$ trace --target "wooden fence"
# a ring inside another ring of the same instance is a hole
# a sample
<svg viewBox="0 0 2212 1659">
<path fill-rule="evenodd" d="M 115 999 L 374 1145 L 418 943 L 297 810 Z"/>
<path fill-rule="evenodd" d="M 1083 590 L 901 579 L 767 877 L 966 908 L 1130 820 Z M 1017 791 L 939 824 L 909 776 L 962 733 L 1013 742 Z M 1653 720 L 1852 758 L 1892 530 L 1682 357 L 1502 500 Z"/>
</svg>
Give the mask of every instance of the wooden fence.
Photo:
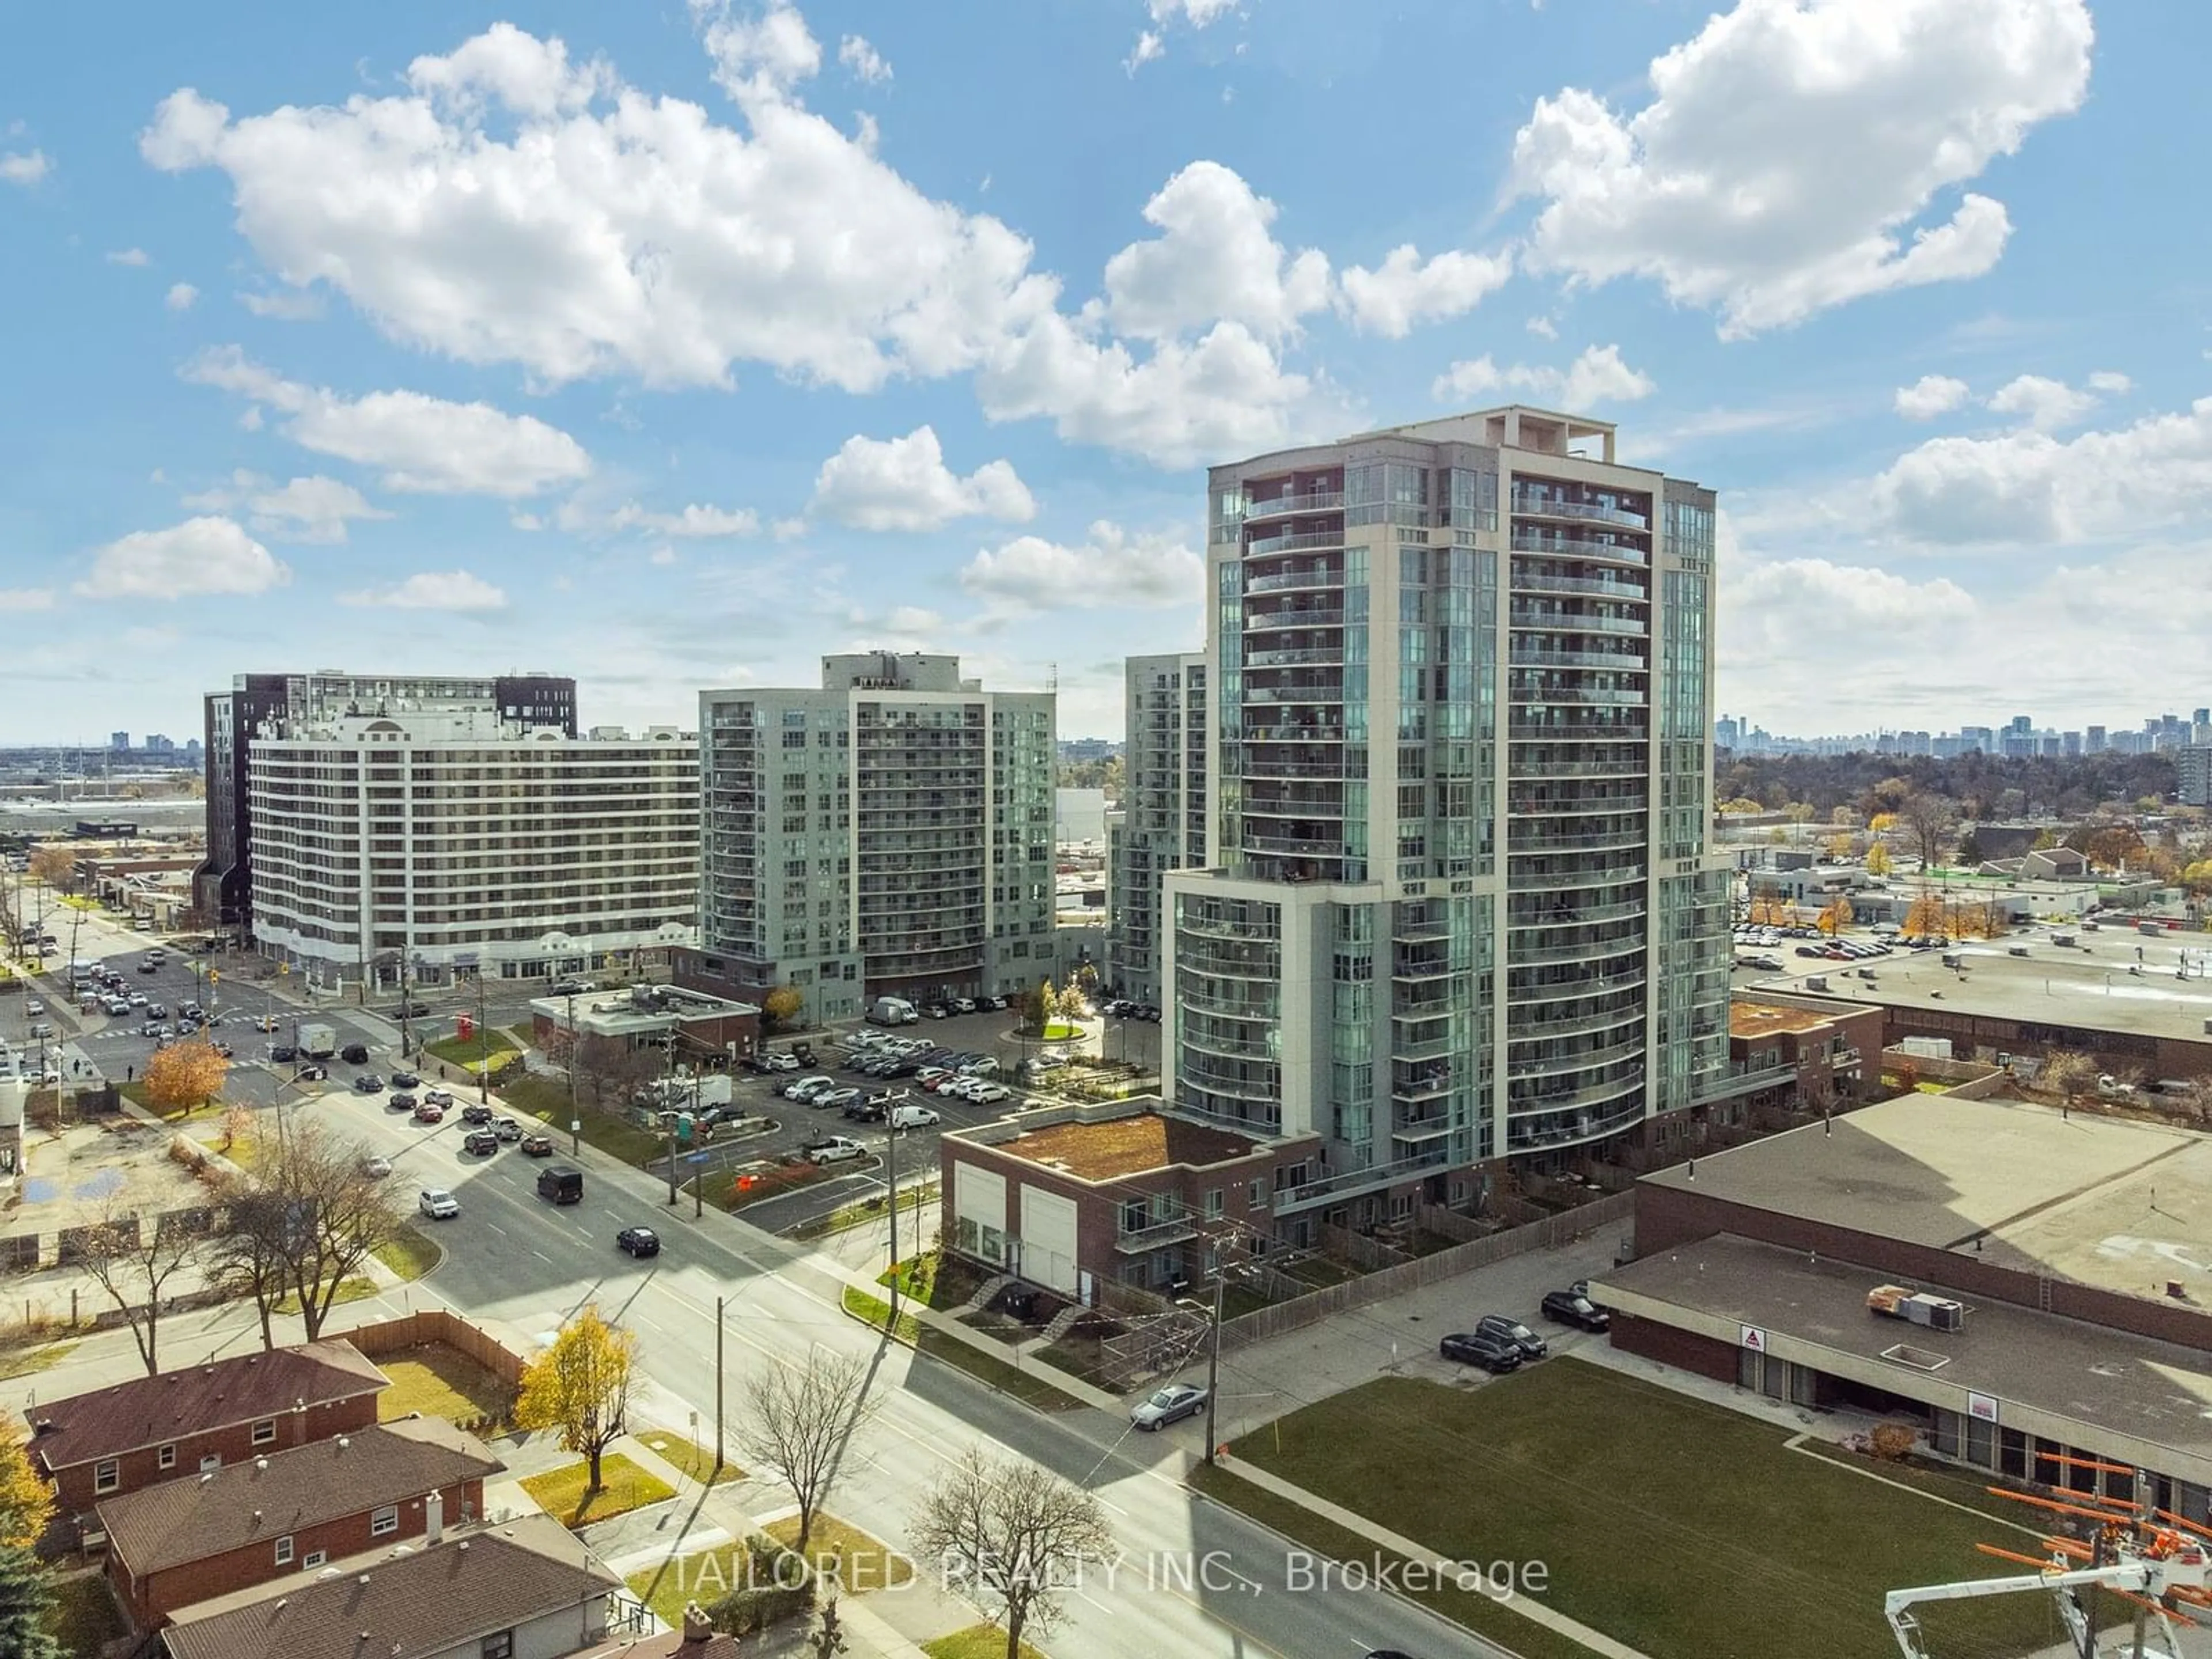
<svg viewBox="0 0 2212 1659">
<path fill-rule="evenodd" d="M 1293 1331 L 1340 1313 L 1362 1307 L 1534 1250 L 1562 1247 L 1601 1229 L 1626 1221 L 1633 1215 L 1634 1194 L 1622 1192 L 1539 1221 L 1467 1242 L 1224 1322 L 1220 1342 L 1224 1353 Z"/>
<path fill-rule="evenodd" d="M 331 1334 L 343 1337 L 371 1359 L 399 1355 L 419 1346 L 438 1345 L 451 1348 L 494 1374 L 507 1387 L 519 1390 L 526 1360 L 478 1327 L 444 1310 L 428 1310 Z"/>
</svg>

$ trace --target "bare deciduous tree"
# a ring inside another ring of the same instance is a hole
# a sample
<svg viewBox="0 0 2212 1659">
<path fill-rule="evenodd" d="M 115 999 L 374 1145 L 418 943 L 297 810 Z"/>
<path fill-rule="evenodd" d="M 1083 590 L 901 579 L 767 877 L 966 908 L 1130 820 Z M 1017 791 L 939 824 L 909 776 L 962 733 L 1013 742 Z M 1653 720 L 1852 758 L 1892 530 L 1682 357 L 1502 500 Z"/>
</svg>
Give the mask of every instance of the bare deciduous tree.
<svg viewBox="0 0 2212 1659">
<path fill-rule="evenodd" d="M 1923 869 L 1936 866 L 1957 820 L 1954 805 L 1942 796 L 1922 793 L 1908 796 L 1897 809 L 1898 825 L 1911 838 Z"/>
<path fill-rule="evenodd" d="M 868 1364 L 861 1356 L 840 1355 L 817 1346 L 801 1366 L 772 1365 L 755 1378 L 739 1407 L 736 1431 L 737 1444 L 748 1459 L 790 1490 L 798 1507 L 799 1528 L 792 1548 L 804 1557 L 813 1525 L 836 1483 L 849 1440 L 877 1410 L 867 1391 Z"/>
<path fill-rule="evenodd" d="M 2058 1051 L 2049 1054 L 2044 1061 L 2040 1075 L 2045 1086 L 2063 1097 L 2069 1097 L 2081 1093 L 2093 1085 L 2098 1074 L 2098 1067 L 2093 1057 L 2077 1051 Z"/>
<path fill-rule="evenodd" d="M 112 1203 L 102 1220 L 91 1230 L 82 1259 L 84 1268 L 124 1314 L 149 1375 L 159 1374 L 158 1333 L 165 1291 L 173 1280 L 201 1257 L 204 1242 L 179 1212 L 161 1212 L 146 1224 L 135 1212 L 124 1212 Z"/>
<path fill-rule="evenodd" d="M 255 1306 L 265 1351 L 274 1349 L 273 1316 L 291 1289 L 294 1257 L 291 1212 L 283 1199 L 250 1179 L 233 1176 L 218 1192 L 225 1214 L 222 1230 L 210 1241 L 208 1262 L 210 1279 L 229 1292 L 248 1297 Z"/>
<path fill-rule="evenodd" d="M 1084 1563 L 1109 1557 L 1114 1542 L 1103 1507 L 1095 1497 L 1034 1462 L 1018 1458 L 994 1460 L 972 1449 L 925 1498 L 913 1522 L 914 1542 L 919 1553 L 937 1557 L 945 1577 L 996 1613 L 1007 1629 L 1007 1659 L 1019 1659 L 1025 1630 L 1048 1628 L 1058 1613 L 1058 1595 Z"/>
</svg>

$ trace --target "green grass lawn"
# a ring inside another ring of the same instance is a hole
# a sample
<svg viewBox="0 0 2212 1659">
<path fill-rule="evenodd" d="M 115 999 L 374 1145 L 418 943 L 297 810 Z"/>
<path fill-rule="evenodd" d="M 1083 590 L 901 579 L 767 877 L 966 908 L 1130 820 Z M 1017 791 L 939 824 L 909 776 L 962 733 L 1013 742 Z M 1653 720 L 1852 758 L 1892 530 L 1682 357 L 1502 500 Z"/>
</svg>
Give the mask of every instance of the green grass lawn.
<svg viewBox="0 0 2212 1659">
<path fill-rule="evenodd" d="M 946 1259 L 939 1250 L 930 1250 L 902 1261 L 878 1277 L 878 1282 L 889 1285 L 895 1273 L 901 1295 L 941 1311 L 958 1309 L 969 1300 L 985 1281 L 982 1269 L 960 1258 Z"/>
<path fill-rule="evenodd" d="M 586 1492 L 589 1463 L 581 1458 L 571 1464 L 525 1480 L 520 1484 L 544 1509 L 573 1530 L 674 1497 L 674 1489 L 623 1455 L 610 1452 L 602 1460 L 602 1486 L 597 1492 Z"/>
<path fill-rule="evenodd" d="M 55 1578 L 55 1599 L 43 1624 L 67 1659 L 100 1654 L 106 1643 L 123 1634 L 126 1628 L 102 1571 L 95 1570 Z"/>
<path fill-rule="evenodd" d="M 681 1630 L 684 1605 L 693 1600 L 708 1607 L 729 1590 L 746 1584 L 748 1553 L 742 1544 L 734 1541 L 675 1557 L 631 1573 L 625 1581 L 629 1589 L 668 1626 Z M 764 1577 L 774 1569 L 764 1562 L 759 1571 Z"/>
<path fill-rule="evenodd" d="M 1085 1403 L 1006 1362 L 1000 1361 L 943 1332 L 922 1327 L 912 1316 L 901 1313 L 892 1338 L 967 1372 L 978 1380 L 1040 1411 L 1054 1412 L 1084 1409 Z M 842 1294 L 845 1310 L 882 1331 L 890 1317 L 889 1304 L 848 1285 Z"/>
<path fill-rule="evenodd" d="M 1368 1516 L 1453 1560 L 1544 1563 L 1548 1606 L 1659 1659 L 1701 1659 L 1737 1652 L 1820 1654 L 1824 1659 L 1886 1659 L 1896 1650 L 1881 1609 L 1887 1589 L 1994 1575 L 1977 1541 L 2018 1542 L 2008 1529 L 1788 1449 L 1779 1428 L 1597 1367 L 1563 1358 L 1472 1391 L 1412 1378 L 1384 1377 L 1297 1413 L 1237 1443 L 1235 1455 Z M 2064 1637 L 2046 1597 L 2029 1595 L 1931 1607 L 1923 1617 L 1931 1650 L 2025 1655 Z"/>
<path fill-rule="evenodd" d="M 374 1281 L 364 1276 L 353 1276 L 342 1280 L 330 1305 L 333 1307 L 356 1301 L 372 1298 L 380 1292 Z M 301 1310 L 297 1293 L 289 1293 L 274 1305 L 273 1312 L 282 1315 L 296 1315 Z"/>
<path fill-rule="evenodd" d="M 882 1203 L 864 1200 L 842 1206 L 823 1216 L 805 1218 L 787 1231 L 787 1236 L 803 1241 L 820 1238 L 884 1218 L 889 1212 Z M 935 1182 L 901 1188 L 899 1206 L 902 1215 L 917 1214 L 939 1202 L 939 1188 Z"/>
<path fill-rule="evenodd" d="M 663 1138 L 620 1117 L 580 1105 L 574 1115 L 581 1123 L 580 1139 L 623 1162 L 641 1167 L 665 1151 Z M 534 1117 L 558 1138 L 567 1136 L 571 1113 L 566 1083 L 561 1079 L 531 1076 L 520 1079 L 499 1090 L 501 1098 L 515 1111 Z"/>
<path fill-rule="evenodd" d="M 377 1363 L 392 1382 L 379 1396 L 379 1419 L 390 1422 L 415 1412 L 458 1423 L 504 1419 L 512 1406 L 511 1393 L 495 1374 L 453 1349 L 441 1346 L 425 1346 Z"/>
<path fill-rule="evenodd" d="M 392 1239 L 374 1249 L 375 1258 L 404 1281 L 411 1281 L 422 1277 L 442 1261 L 443 1250 L 439 1244 L 412 1226 L 401 1226 Z"/>
<path fill-rule="evenodd" d="M 932 1659 L 1006 1659 L 1007 1632 L 994 1624 L 977 1624 L 921 1644 L 922 1652 Z M 1045 1654 L 1025 1641 L 1020 1646 L 1021 1659 L 1045 1659 Z"/>
<path fill-rule="evenodd" d="M 845 1593 L 854 1595 L 906 1584 L 914 1578 L 913 1563 L 866 1532 L 833 1516 L 817 1514 L 811 1529 L 806 1556 L 817 1575 L 827 1574 L 835 1565 Z M 787 1549 L 794 1548 L 799 1528 L 796 1516 L 765 1524 L 763 1529 Z"/>
<path fill-rule="evenodd" d="M 479 1027 L 467 1037 L 453 1036 L 423 1044 L 421 1052 L 473 1073 L 487 1063 L 495 1069 L 506 1058 L 520 1052 L 520 1047 L 505 1033 L 495 1028 Z"/>
<path fill-rule="evenodd" d="M 641 1443 L 689 1478 L 702 1485 L 718 1485 L 744 1478 L 744 1472 L 728 1455 L 717 1469 L 714 1449 L 699 1445 L 684 1436 L 652 1430 L 639 1436 Z"/>
<path fill-rule="evenodd" d="M 219 1097 L 194 1106 L 167 1107 L 155 1104 L 148 1096 L 145 1082 L 133 1079 L 118 1086 L 123 1097 L 167 1122 L 219 1121 L 225 1106 Z"/>
</svg>

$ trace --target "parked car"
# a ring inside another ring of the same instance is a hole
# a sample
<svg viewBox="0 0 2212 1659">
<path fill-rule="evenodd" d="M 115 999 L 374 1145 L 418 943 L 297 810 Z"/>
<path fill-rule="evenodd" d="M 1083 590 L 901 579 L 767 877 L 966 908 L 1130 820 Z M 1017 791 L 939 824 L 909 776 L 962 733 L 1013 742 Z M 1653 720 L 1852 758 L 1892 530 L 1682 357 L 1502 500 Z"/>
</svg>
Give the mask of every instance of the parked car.
<svg viewBox="0 0 2212 1659">
<path fill-rule="evenodd" d="M 1522 1360 L 1522 1352 L 1518 1344 L 1484 1332 L 1448 1334 L 1439 1343 L 1439 1355 L 1449 1361 L 1477 1365 L 1493 1374 L 1506 1374 L 1517 1369 Z"/>
<path fill-rule="evenodd" d="M 1133 1427 L 1153 1432 L 1184 1418 L 1193 1416 L 1203 1409 L 1206 1396 L 1204 1389 L 1184 1384 L 1175 1384 L 1160 1389 L 1132 1408 L 1128 1416 Z"/>
<path fill-rule="evenodd" d="M 495 1134 L 488 1130 L 478 1129 L 471 1131 L 464 1136 L 462 1144 L 465 1152 L 477 1156 L 490 1156 L 497 1154 L 500 1144 Z"/>
<path fill-rule="evenodd" d="M 374 1094 L 383 1092 L 385 1086 L 383 1079 L 374 1073 L 362 1073 L 355 1077 L 352 1086 L 356 1092 L 366 1094 Z"/>
<path fill-rule="evenodd" d="M 411 1072 L 401 1071 L 393 1073 L 391 1081 L 392 1088 L 414 1091 L 421 1085 L 421 1079 Z"/>
<path fill-rule="evenodd" d="M 428 1103 L 422 1103 L 415 1108 L 412 1114 L 414 1120 L 419 1123 L 434 1125 L 441 1122 L 445 1114 L 444 1108 Z M 496 1143 L 495 1138 L 494 1145 L 495 1149 Z"/>
<path fill-rule="evenodd" d="M 963 997 L 954 1000 L 951 1006 L 955 1013 L 962 1015 L 971 1014 L 978 1011 L 976 1001 L 972 999 Z"/>
<path fill-rule="evenodd" d="M 974 1104 L 990 1104 L 1002 1102 L 1012 1097 L 1012 1091 L 1003 1085 L 987 1081 L 971 1085 L 964 1092 L 964 1097 Z"/>
<path fill-rule="evenodd" d="M 824 1165 L 836 1162 L 856 1160 L 866 1155 L 866 1148 L 858 1142 L 843 1136 L 832 1135 L 822 1138 L 822 1144 L 811 1148 L 807 1154 L 817 1165 Z"/>
<path fill-rule="evenodd" d="M 461 1115 L 464 1121 L 474 1126 L 488 1126 L 493 1121 L 494 1112 L 488 1103 L 471 1103 L 462 1108 Z"/>
<path fill-rule="evenodd" d="M 525 1134 L 520 1143 L 520 1148 L 524 1155 L 533 1158 L 544 1158 L 553 1156 L 555 1150 L 554 1142 L 550 1135 L 541 1132 Z"/>
<path fill-rule="evenodd" d="M 439 1188 L 430 1188 L 421 1191 L 418 1206 L 421 1213 L 434 1219 L 446 1219 L 456 1218 L 459 1212 L 459 1202 L 448 1190 Z"/>
<path fill-rule="evenodd" d="M 942 1122 L 941 1115 L 934 1109 L 911 1103 L 901 1103 L 891 1107 L 889 1113 L 889 1123 L 893 1129 L 902 1129 L 935 1126 Z"/>
<path fill-rule="evenodd" d="M 1589 1331 L 1600 1332 L 1609 1328 L 1609 1315 L 1582 1295 L 1571 1291 L 1553 1291 L 1546 1293 L 1541 1301 L 1541 1312 L 1547 1318 Z"/>
<path fill-rule="evenodd" d="M 1487 1334 L 1517 1345 L 1525 1361 L 1542 1360 L 1548 1356 L 1548 1341 L 1526 1324 L 1505 1316 L 1492 1314 L 1485 1316 L 1478 1321 L 1475 1329 L 1478 1334 Z"/>
<path fill-rule="evenodd" d="M 616 1240 L 618 1247 L 634 1258 L 656 1257 L 660 1253 L 660 1241 L 656 1232 L 648 1227 L 624 1227 L 617 1233 Z"/>
<path fill-rule="evenodd" d="M 862 1091 L 854 1088 L 846 1087 L 817 1091 L 809 1097 L 806 1103 L 812 1109 L 842 1109 L 850 1103 L 863 1098 Z"/>
</svg>

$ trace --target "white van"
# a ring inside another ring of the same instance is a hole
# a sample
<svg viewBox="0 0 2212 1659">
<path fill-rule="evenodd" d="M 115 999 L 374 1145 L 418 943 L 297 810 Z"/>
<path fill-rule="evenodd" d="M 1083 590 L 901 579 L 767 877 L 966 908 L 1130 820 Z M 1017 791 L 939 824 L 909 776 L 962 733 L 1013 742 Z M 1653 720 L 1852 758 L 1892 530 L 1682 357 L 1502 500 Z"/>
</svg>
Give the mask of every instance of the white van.
<svg viewBox="0 0 2212 1659">
<path fill-rule="evenodd" d="M 884 996 L 876 999 L 868 1010 L 866 1018 L 869 1022 L 878 1025 L 891 1026 L 915 1024 L 919 1018 L 918 1010 L 913 1003 L 897 997 Z"/>
</svg>

